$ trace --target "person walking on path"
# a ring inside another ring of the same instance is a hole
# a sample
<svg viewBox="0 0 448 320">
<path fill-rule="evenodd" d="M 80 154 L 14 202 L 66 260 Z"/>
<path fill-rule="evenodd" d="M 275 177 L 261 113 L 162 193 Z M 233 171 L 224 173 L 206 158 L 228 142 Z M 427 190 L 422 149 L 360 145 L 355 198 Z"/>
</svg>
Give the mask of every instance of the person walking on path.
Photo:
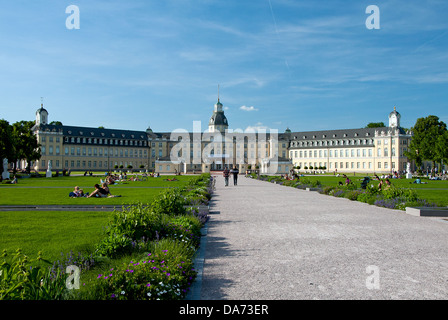
<svg viewBox="0 0 448 320">
<path fill-rule="evenodd" d="M 225 186 L 228 186 L 229 180 L 230 171 L 229 170 L 226 166 L 223 172 L 223 175 L 225 179 Z"/>
<path fill-rule="evenodd" d="M 231 171 L 232 175 L 233 173 L 233 178 L 234 186 L 238 185 L 237 184 L 237 182 L 239 171 L 235 165 Z"/>
</svg>

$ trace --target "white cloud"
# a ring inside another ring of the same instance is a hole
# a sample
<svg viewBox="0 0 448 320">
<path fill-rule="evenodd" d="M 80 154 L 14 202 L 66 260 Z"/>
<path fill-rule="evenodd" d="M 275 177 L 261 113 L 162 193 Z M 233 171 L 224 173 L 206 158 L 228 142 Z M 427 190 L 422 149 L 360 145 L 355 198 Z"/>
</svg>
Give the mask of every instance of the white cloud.
<svg viewBox="0 0 448 320">
<path fill-rule="evenodd" d="M 243 106 L 240 107 L 240 111 L 241 110 L 249 112 L 254 111 L 258 111 L 258 109 L 253 106 L 248 107 L 243 105 Z"/>
<path fill-rule="evenodd" d="M 263 123 L 259 122 L 258 122 L 254 125 L 246 127 L 245 132 L 249 131 L 252 132 L 252 131 L 257 132 L 261 130 L 262 131 L 269 131 L 270 128 L 267 126 L 263 125 Z"/>
</svg>

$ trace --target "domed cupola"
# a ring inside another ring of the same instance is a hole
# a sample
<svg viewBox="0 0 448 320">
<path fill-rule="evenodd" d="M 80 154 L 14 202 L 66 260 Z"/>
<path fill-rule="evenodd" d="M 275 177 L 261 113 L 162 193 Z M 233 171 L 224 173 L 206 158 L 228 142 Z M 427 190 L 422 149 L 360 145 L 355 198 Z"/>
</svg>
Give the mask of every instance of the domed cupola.
<svg viewBox="0 0 448 320">
<path fill-rule="evenodd" d="M 228 122 L 226 116 L 224 115 L 223 106 L 218 97 L 218 101 L 214 106 L 214 111 L 209 121 L 209 132 L 218 132 L 225 133 L 225 130 L 228 129 Z"/>
<path fill-rule="evenodd" d="M 36 125 L 47 125 L 48 123 L 48 111 L 43 107 L 43 103 L 42 103 L 40 108 L 36 111 Z"/>
<path fill-rule="evenodd" d="M 396 107 L 394 105 L 394 111 L 392 111 L 389 115 L 389 127 L 395 127 L 399 128 L 400 126 L 400 120 L 401 116 L 399 112 L 396 111 Z"/>
</svg>

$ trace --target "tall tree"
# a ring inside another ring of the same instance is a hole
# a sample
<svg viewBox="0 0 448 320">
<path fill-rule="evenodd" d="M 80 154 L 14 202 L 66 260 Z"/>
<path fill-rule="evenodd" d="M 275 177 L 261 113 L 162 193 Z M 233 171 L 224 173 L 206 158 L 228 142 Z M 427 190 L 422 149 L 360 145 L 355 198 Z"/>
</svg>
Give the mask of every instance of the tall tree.
<svg viewBox="0 0 448 320">
<path fill-rule="evenodd" d="M 15 164 L 17 160 L 24 159 L 27 161 L 27 166 L 26 171 L 30 173 L 30 166 L 31 162 L 40 159 L 41 154 L 40 147 L 34 134 L 31 129 L 35 125 L 34 121 L 20 121 L 13 124 L 14 158 L 13 156 L 14 164 L 14 174 L 16 170 Z"/>
<path fill-rule="evenodd" d="M 433 162 L 432 170 L 434 170 L 436 162 L 441 162 L 447 155 L 448 151 L 446 150 L 447 146 L 446 144 L 447 140 L 447 125 L 436 116 L 432 115 L 425 118 L 418 118 L 415 125 L 412 129 L 413 133 L 412 139 L 409 145 L 409 150 L 404 154 L 408 157 L 415 160 L 418 166 L 421 167 L 422 161 L 425 160 Z"/>
<path fill-rule="evenodd" d="M 13 156 L 14 149 L 13 151 L 13 144 L 12 127 L 9 123 L 9 122 L 3 119 L 0 119 L 0 163 L 1 171 L 0 173 L 3 172 L 3 159 L 7 157 L 9 163 L 10 162 Z"/>
</svg>

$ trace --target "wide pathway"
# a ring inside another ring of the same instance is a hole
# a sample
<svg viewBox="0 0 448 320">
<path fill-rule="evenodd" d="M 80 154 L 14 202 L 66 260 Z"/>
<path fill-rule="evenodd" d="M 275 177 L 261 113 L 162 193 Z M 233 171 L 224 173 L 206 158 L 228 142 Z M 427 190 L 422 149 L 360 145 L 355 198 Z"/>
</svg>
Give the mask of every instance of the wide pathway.
<svg viewBox="0 0 448 320">
<path fill-rule="evenodd" d="M 362 203 L 255 180 L 241 176 L 238 185 L 225 187 L 223 178 L 218 175 L 215 192 L 211 205 L 211 217 L 208 223 L 200 299 L 205 300 L 255 299 L 284 300 L 313 299 L 448 299 L 448 221 L 441 218 L 434 218 L 410 216 L 400 211 L 381 208 Z"/>
</svg>

